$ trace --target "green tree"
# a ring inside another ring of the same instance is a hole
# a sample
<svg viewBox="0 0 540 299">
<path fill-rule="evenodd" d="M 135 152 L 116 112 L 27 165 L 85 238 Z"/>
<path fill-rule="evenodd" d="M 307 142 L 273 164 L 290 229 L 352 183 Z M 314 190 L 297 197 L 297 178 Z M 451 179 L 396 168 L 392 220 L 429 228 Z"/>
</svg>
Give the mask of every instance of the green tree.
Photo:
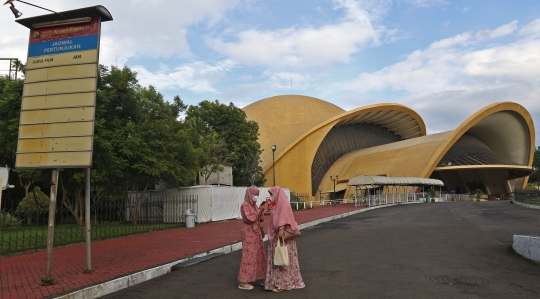
<svg viewBox="0 0 540 299">
<path fill-rule="evenodd" d="M 26 64 L 22 63 L 19 59 L 16 59 L 12 61 L 12 69 L 13 67 L 16 73 L 15 78 L 16 79 L 17 77 L 17 73 L 20 72 L 23 74 L 27 73 L 26 72 Z"/>
<path fill-rule="evenodd" d="M 540 148 L 537 148 L 534 153 L 533 162 L 533 167 L 536 167 L 537 171 L 533 175 L 529 176 L 529 178 L 528 182 L 531 184 L 535 184 L 540 181 Z"/>
<path fill-rule="evenodd" d="M 15 156 L 17 148 L 17 144 L 19 123 L 22 98 L 23 84 L 24 84 L 23 80 L 7 80 L 7 77 L 0 77 L 0 150 L 2 154 L 2 164 L 7 164 L 13 166 L 15 160 Z"/>
<path fill-rule="evenodd" d="M 204 122 L 208 130 L 213 130 L 225 141 L 229 155 L 227 160 L 233 166 L 233 173 L 234 185 L 249 185 L 256 181 L 259 184 L 264 182 L 264 178 L 261 167 L 254 169 L 250 164 L 249 159 L 259 161 L 259 157 L 261 152 L 260 145 L 257 140 L 258 138 L 258 123 L 247 120 L 245 112 L 231 103 L 228 106 L 217 101 L 202 101 L 196 106 L 189 106 L 186 116 L 187 121 L 194 118 L 198 118 Z"/>
<path fill-rule="evenodd" d="M 0 155 L 1 153 L 0 165 L 7 165 L 11 168 L 10 181 L 17 182 L 24 190 L 24 196 L 17 191 L 21 197 L 28 195 L 30 187 L 35 183 L 43 181 L 43 172 L 40 170 L 13 170 L 16 155 L 22 96 L 24 81 L 20 79 L 14 80 L 10 80 L 6 77 L 0 77 Z"/>
<path fill-rule="evenodd" d="M 47 212 L 49 209 L 50 198 L 42 192 L 38 186 L 35 186 L 32 192 L 25 196 L 19 204 L 16 210 L 16 214 L 22 214 L 26 215 L 27 219 L 27 224 L 31 224 L 31 215 L 35 213 L 38 214 Z"/>
<path fill-rule="evenodd" d="M 121 157 L 127 161 L 123 177 L 126 195 L 130 209 L 131 219 L 135 226 L 138 220 L 138 215 L 143 198 L 150 185 L 163 181 L 175 182 L 179 184 L 187 184 L 196 174 L 197 168 L 195 152 L 191 143 L 184 124 L 178 120 L 183 105 L 177 102 L 171 104 L 163 100 L 162 95 L 156 91 L 154 87 L 144 88 L 140 87 L 137 89 L 140 107 L 138 122 L 128 122 L 124 129 L 127 137 L 122 143 L 119 149 Z"/>
</svg>

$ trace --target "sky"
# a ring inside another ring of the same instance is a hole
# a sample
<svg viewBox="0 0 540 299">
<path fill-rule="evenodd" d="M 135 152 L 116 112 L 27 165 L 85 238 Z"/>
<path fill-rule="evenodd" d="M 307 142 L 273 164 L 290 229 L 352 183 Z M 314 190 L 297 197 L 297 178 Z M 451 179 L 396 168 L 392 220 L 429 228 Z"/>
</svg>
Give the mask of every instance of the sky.
<svg viewBox="0 0 540 299">
<path fill-rule="evenodd" d="M 490 104 L 505 101 L 517 102 L 528 110 L 536 124 L 540 124 L 540 1 L 534 0 L 299 0 L 175 0 L 120 0 L 101 2 L 77 0 L 28 0 L 28 2 L 56 11 L 62 11 L 103 4 L 111 13 L 115 20 L 102 24 L 100 64 L 129 67 L 138 73 L 139 83 L 144 86 L 153 85 L 170 101 L 178 94 L 186 104 L 195 105 L 204 100 L 215 100 L 243 107 L 261 99 L 281 94 L 300 94 L 322 99 L 347 110 L 377 103 L 400 103 L 418 112 L 424 120 L 429 134 L 452 130 L 478 110 Z M 0 57 L 13 57 L 26 61 L 28 41 L 28 29 L 14 22 L 14 17 L 6 5 L 0 8 Z M 23 14 L 22 18 L 48 13 L 20 2 L 14 4 Z M 536 146 L 540 145 L 540 127 L 536 127 Z M 7 69 L 0 61 L 0 70 Z"/>
</svg>

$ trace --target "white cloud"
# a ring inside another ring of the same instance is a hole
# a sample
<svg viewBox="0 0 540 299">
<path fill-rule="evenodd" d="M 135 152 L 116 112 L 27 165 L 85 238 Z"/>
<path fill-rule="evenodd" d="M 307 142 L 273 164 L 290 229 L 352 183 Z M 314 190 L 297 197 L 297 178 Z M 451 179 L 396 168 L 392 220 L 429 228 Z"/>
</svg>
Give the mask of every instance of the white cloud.
<svg viewBox="0 0 540 299">
<path fill-rule="evenodd" d="M 219 80 L 227 73 L 236 67 L 236 63 L 230 60 L 225 60 L 213 65 L 209 65 L 203 62 L 197 62 L 177 67 L 171 71 L 166 68 L 163 68 L 156 72 L 151 72 L 142 66 L 136 66 L 132 67 L 133 71 L 137 72 L 139 81 L 142 86 L 152 85 L 158 89 L 179 89 L 177 88 L 187 89 L 195 93 L 215 93 L 216 91 L 211 85 Z"/>
<path fill-rule="evenodd" d="M 294 90 L 298 91 L 309 87 L 309 83 L 313 80 L 309 74 L 304 75 L 297 73 L 284 72 L 280 72 L 272 74 L 266 72 L 265 75 L 270 76 L 266 83 L 269 87 L 273 89 L 291 91 L 291 94 Z"/>
<path fill-rule="evenodd" d="M 472 33 L 468 32 L 435 42 L 425 49 L 412 52 L 404 60 L 372 73 L 363 73 L 356 79 L 342 84 L 341 88 L 365 93 L 374 91 L 395 90 L 408 94 L 397 101 L 409 106 L 422 115 L 431 133 L 451 130 L 467 117 L 483 107 L 495 102 L 504 101 L 516 102 L 524 106 L 534 118 L 540 115 L 540 55 L 540 18 L 522 27 L 517 35 L 517 21 L 506 24 L 495 29 Z M 501 45 L 496 43 L 496 39 L 503 36 L 509 36 L 515 40 Z M 540 130 L 537 134 L 537 141 L 540 136 Z"/>
<path fill-rule="evenodd" d="M 448 4 L 448 2 L 444 0 L 405 0 L 412 5 L 420 7 L 429 7 L 439 5 L 443 5 Z"/>
<path fill-rule="evenodd" d="M 410 54 L 402 61 L 372 73 L 363 73 L 356 79 L 343 84 L 341 88 L 361 91 L 378 90 L 389 88 L 395 90 L 404 90 L 411 93 L 425 93 L 464 88 L 473 88 L 478 81 L 482 81 L 482 84 L 502 84 L 495 79 L 510 76 L 526 78 L 533 78 L 540 73 L 540 52 L 537 51 L 540 40 L 523 38 L 504 46 L 487 46 L 481 50 L 481 42 L 487 39 L 493 39 L 513 33 L 517 28 L 517 22 L 514 21 L 492 30 L 487 30 L 474 34 L 468 32 L 434 42 L 426 50 L 417 50 Z"/>
<path fill-rule="evenodd" d="M 510 23 L 499 27 L 493 30 L 482 30 L 477 33 L 476 36 L 479 40 L 485 39 L 496 38 L 508 35 L 513 33 L 517 28 L 518 21 L 515 20 Z"/>
<path fill-rule="evenodd" d="M 384 29 L 374 27 L 373 21 L 381 17 L 389 5 L 389 1 L 367 1 L 335 0 L 335 8 L 344 11 L 344 17 L 334 24 L 328 24 L 316 28 L 312 27 L 297 28 L 293 27 L 274 30 L 266 30 L 250 29 L 239 32 L 233 36 L 234 41 L 229 41 L 221 37 L 208 39 L 208 43 L 212 48 L 236 61 L 249 65 L 263 65 L 273 67 L 282 66 L 303 67 L 328 64 L 334 62 L 346 63 L 350 61 L 351 55 L 357 52 L 362 46 L 378 43 Z"/>
<path fill-rule="evenodd" d="M 123 1 L 109 1 L 104 5 L 110 12 L 114 19 L 111 23 L 103 23 L 100 62 L 107 65 L 122 65 L 131 58 L 144 56 L 151 57 L 189 57 L 191 53 L 186 37 L 188 27 L 205 21 L 210 26 L 223 19 L 226 13 L 238 5 L 241 0 L 213 0 L 197 1 L 181 0 L 177 1 L 155 0 L 150 1 L 140 0 L 125 0 Z M 11 33 L 0 35 L 0 57 L 12 56 L 25 58 L 26 54 L 28 30 L 20 25 L 15 23 L 8 9 L 1 9 L 0 28 Z M 59 11 L 69 10 L 89 6 L 88 1 L 78 0 L 68 0 L 46 1 L 35 0 L 31 3 Z M 16 6 L 24 13 L 24 17 L 44 14 L 41 10 L 20 3 Z"/>
<path fill-rule="evenodd" d="M 521 38 L 528 39 L 536 39 L 540 37 L 540 19 L 536 19 L 536 20 L 528 24 L 521 29 L 519 34 Z"/>
<path fill-rule="evenodd" d="M 468 6 L 464 6 L 462 10 L 464 11 L 462 12 L 466 12 L 472 9 L 472 6 L 466 5 Z"/>
</svg>

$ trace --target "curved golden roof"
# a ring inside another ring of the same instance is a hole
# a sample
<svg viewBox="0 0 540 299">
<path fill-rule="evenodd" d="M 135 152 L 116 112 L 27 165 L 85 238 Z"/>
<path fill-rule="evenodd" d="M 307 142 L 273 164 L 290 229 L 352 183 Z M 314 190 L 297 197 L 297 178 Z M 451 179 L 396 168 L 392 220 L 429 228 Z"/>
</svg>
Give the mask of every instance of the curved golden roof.
<svg viewBox="0 0 540 299">
<path fill-rule="evenodd" d="M 455 130 L 360 150 L 349 153 L 340 158 L 327 173 L 338 174 L 343 180 L 360 174 L 373 175 L 429 177 L 438 166 L 439 162 L 450 149 L 465 133 L 470 134 L 481 140 L 500 156 L 507 159 L 518 163 L 522 166 L 510 165 L 496 165 L 476 167 L 468 166 L 457 166 L 445 167 L 445 170 L 452 170 L 478 168 L 495 168 L 514 169 L 524 171 L 531 168 L 534 151 L 535 137 L 534 125 L 531 116 L 524 107 L 516 103 L 505 102 L 493 104 L 481 109 L 466 120 Z M 325 181 L 322 187 L 325 191 L 332 187 L 332 182 Z"/>
<path fill-rule="evenodd" d="M 504 158 L 514 161 L 523 165 L 532 166 L 532 161 L 534 153 L 535 137 L 534 123 L 530 114 L 524 107 L 519 104 L 511 102 L 501 102 L 489 105 L 481 109 L 460 124 L 440 146 L 436 152 L 432 155 L 428 164 L 421 174 L 422 177 L 430 175 L 437 166 L 437 164 L 460 137 L 466 133 L 472 134 L 481 140 L 493 150 Z"/>
<path fill-rule="evenodd" d="M 253 103 L 243 108 L 248 120 L 256 121 L 259 125 L 259 142 L 263 151 L 261 155 L 261 166 L 265 169 L 269 167 L 272 162 L 272 155 L 271 146 L 276 144 L 276 157 L 282 153 L 293 142 L 317 125 L 331 118 L 344 112 L 345 110 L 333 104 L 313 97 L 298 95 L 281 95 L 267 98 Z"/>
</svg>

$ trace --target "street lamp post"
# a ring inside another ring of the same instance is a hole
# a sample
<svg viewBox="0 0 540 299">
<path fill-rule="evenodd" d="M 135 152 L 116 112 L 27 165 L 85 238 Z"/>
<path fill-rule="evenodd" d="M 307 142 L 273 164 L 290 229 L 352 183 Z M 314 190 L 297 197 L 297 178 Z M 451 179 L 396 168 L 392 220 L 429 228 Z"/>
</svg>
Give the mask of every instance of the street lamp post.
<svg viewBox="0 0 540 299">
<path fill-rule="evenodd" d="M 338 181 L 338 176 L 337 174 L 334 180 L 333 176 L 330 176 L 330 180 L 334 181 L 333 182 L 333 198 L 335 201 L 336 194 L 335 194 L 336 192 L 335 188 L 336 184 L 337 179 Z"/>
<path fill-rule="evenodd" d="M 271 150 L 272 148 L 272 159 L 273 163 L 272 161 L 273 178 L 273 186 L 276 186 L 275 173 L 275 157 L 276 145 L 272 145 Z"/>
</svg>

